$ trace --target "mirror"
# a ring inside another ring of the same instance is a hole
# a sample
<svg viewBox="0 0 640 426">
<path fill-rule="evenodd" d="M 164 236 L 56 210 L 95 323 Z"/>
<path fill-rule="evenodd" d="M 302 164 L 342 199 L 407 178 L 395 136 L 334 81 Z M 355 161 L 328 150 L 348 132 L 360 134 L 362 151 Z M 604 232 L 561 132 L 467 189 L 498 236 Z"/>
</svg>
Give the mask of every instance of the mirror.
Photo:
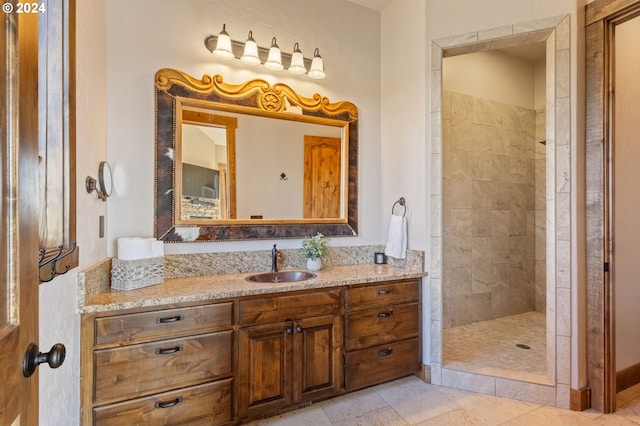
<svg viewBox="0 0 640 426">
<path fill-rule="evenodd" d="M 349 102 L 330 103 L 328 99 L 316 94 L 311 98 L 302 97 L 284 84 L 269 85 L 265 80 L 253 80 L 237 85 L 224 83 L 221 76 L 205 76 L 199 80 L 177 70 L 161 69 L 156 74 L 156 159 L 155 236 L 167 242 L 232 240 L 303 237 L 319 232 L 329 236 L 352 236 L 357 234 L 357 173 L 358 121 L 357 107 Z"/>
</svg>

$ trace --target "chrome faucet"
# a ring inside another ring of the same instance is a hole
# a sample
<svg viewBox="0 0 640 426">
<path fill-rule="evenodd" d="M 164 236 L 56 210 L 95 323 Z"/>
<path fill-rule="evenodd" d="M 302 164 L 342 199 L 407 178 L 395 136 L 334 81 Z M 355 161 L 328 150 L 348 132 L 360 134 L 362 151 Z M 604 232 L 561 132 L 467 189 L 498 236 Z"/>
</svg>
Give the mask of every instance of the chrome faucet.
<svg viewBox="0 0 640 426">
<path fill-rule="evenodd" d="M 278 254 L 279 254 L 275 243 L 271 251 L 271 257 L 272 263 L 271 272 L 277 272 L 278 270 Z"/>
</svg>

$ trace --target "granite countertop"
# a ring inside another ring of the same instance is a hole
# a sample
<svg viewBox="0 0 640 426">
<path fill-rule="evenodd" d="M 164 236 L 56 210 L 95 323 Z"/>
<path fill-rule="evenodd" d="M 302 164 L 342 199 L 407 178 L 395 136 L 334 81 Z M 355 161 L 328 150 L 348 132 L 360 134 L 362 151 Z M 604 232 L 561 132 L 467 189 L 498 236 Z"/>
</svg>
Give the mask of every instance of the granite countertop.
<svg viewBox="0 0 640 426">
<path fill-rule="evenodd" d="M 316 272 L 317 277 L 306 281 L 285 283 L 263 283 L 249 282 L 245 278 L 254 273 L 222 274 L 183 278 L 166 279 L 163 283 L 135 290 L 123 291 L 113 290 L 91 294 L 80 309 L 81 313 L 90 313 L 144 307 L 148 307 L 185 302 L 206 301 L 244 296 L 329 287 L 422 277 L 428 275 L 421 270 L 402 268 L 389 265 L 365 264 L 330 266 Z"/>
</svg>

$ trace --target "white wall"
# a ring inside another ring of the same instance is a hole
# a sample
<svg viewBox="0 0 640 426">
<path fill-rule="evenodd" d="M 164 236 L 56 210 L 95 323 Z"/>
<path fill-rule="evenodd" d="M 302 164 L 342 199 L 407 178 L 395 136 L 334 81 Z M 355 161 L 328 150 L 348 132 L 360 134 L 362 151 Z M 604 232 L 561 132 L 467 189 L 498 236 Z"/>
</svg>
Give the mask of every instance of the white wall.
<svg viewBox="0 0 640 426">
<path fill-rule="evenodd" d="M 116 238 L 126 236 L 152 236 L 154 207 L 154 73 L 161 68 L 175 68 L 197 77 L 207 74 L 222 74 L 226 82 L 240 83 L 253 78 L 262 78 L 273 84 L 278 82 L 287 84 L 307 98 L 318 92 L 333 102 L 344 100 L 352 101 L 359 108 L 359 237 L 331 238 L 330 245 L 356 245 L 377 244 L 381 241 L 380 150 L 380 53 L 379 13 L 342 0 L 299 0 L 286 2 L 273 0 L 191 0 L 187 2 L 172 0 L 110 0 L 107 5 L 108 82 L 108 158 L 114 170 L 115 182 L 114 194 L 108 201 L 108 254 L 113 255 Z M 324 60 L 327 77 L 322 80 L 313 80 L 305 76 L 295 76 L 283 71 L 273 72 L 261 67 L 249 67 L 238 61 L 223 61 L 216 59 L 204 46 L 205 36 L 219 33 L 224 23 L 232 38 L 243 41 L 251 29 L 259 45 L 268 46 L 274 35 L 283 52 L 291 52 L 294 43 L 298 42 L 304 55 L 310 58 L 318 47 Z M 166 253 L 211 252 L 269 248 L 271 243 L 267 241 L 252 242 L 226 242 L 167 245 Z M 284 248 L 300 247 L 300 240 L 277 241 Z"/>
<path fill-rule="evenodd" d="M 500 51 L 485 51 L 443 58 L 443 88 L 452 92 L 461 93 L 480 98 L 530 109 L 535 109 L 535 91 L 534 66 L 532 62 Z M 543 91 L 545 86 L 544 81 L 542 85 Z"/>
</svg>

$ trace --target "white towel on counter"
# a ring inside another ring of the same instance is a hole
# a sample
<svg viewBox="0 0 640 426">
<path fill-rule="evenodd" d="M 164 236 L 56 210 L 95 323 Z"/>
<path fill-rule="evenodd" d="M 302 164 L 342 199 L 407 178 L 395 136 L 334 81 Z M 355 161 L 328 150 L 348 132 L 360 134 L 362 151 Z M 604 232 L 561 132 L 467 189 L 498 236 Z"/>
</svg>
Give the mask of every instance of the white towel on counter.
<svg viewBox="0 0 640 426">
<path fill-rule="evenodd" d="M 385 255 L 400 259 L 404 259 L 406 255 L 407 241 L 407 223 L 405 217 L 403 216 L 392 214 L 389 228 L 388 239 L 385 251 Z"/>
<path fill-rule="evenodd" d="M 118 259 L 123 260 L 133 260 L 146 259 L 154 257 L 160 257 L 164 256 L 163 247 L 163 242 L 155 240 L 154 238 L 146 238 L 124 237 L 117 240 L 117 251 Z"/>
</svg>

